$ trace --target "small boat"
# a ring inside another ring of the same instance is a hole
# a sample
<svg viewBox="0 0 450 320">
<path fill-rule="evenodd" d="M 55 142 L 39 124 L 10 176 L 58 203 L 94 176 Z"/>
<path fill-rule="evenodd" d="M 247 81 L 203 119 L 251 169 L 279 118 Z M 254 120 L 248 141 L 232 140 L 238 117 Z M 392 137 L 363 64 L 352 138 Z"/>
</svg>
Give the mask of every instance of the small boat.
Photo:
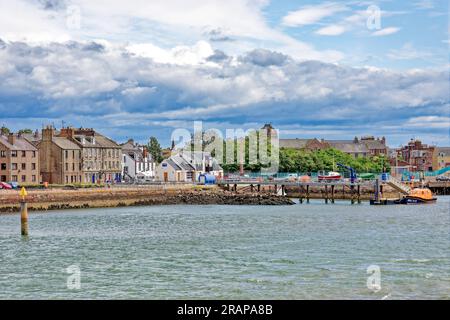
<svg viewBox="0 0 450 320">
<path fill-rule="evenodd" d="M 436 202 L 437 198 L 433 197 L 433 195 L 430 189 L 426 188 L 415 188 L 407 195 L 402 199 L 399 201 L 403 204 L 413 204 L 428 203 L 432 203 Z"/>
<path fill-rule="evenodd" d="M 331 171 L 326 175 L 318 175 L 318 180 L 319 182 L 324 181 L 334 181 L 341 180 L 341 176 L 340 173 Z"/>
</svg>

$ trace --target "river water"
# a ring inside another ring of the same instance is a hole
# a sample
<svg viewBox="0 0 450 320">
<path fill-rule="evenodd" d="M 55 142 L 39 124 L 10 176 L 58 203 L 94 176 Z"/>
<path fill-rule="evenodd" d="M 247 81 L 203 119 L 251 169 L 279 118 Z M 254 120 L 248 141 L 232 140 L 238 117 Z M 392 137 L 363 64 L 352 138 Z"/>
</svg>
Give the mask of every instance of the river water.
<svg viewBox="0 0 450 320">
<path fill-rule="evenodd" d="M 418 206 L 388 206 L 350 205 L 348 201 L 325 205 L 321 201 L 291 206 L 164 206 L 60 211 L 30 214 L 30 238 L 25 240 L 20 237 L 20 215 L 0 215 L 0 299 L 7 299 L 182 299 L 420 299 L 450 299 L 450 197 L 439 197 L 437 204 Z M 379 278 L 380 290 L 368 289 L 367 279 L 378 275 L 366 273 L 370 266 L 380 269 Z M 80 271 L 80 289 L 76 287 L 78 271 Z"/>
</svg>

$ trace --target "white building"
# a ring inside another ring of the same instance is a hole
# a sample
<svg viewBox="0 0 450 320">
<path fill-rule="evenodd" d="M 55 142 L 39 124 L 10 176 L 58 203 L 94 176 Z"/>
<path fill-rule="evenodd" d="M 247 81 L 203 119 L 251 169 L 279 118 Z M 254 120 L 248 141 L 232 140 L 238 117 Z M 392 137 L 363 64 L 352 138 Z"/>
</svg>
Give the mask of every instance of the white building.
<svg viewBox="0 0 450 320">
<path fill-rule="evenodd" d="M 124 181 L 130 181 L 128 182 L 144 180 L 147 181 L 152 179 L 155 175 L 155 168 L 156 166 L 150 154 L 147 150 L 145 146 L 142 146 L 136 143 L 131 139 L 122 145 L 122 177 Z"/>
<path fill-rule="evenodd" d="M 196 152 L 180 151 L 180 152 L 163 161 L 156 169 L 156 180 L 167 182 L 191 182 L 198 181 L 200 175 L 206 173 L 213 175 L 219 178 L 223 178 L 223 170 L 220 166 L 217 160 L 212 157 L 209 153 L 203 152 Z"/>
</svg>

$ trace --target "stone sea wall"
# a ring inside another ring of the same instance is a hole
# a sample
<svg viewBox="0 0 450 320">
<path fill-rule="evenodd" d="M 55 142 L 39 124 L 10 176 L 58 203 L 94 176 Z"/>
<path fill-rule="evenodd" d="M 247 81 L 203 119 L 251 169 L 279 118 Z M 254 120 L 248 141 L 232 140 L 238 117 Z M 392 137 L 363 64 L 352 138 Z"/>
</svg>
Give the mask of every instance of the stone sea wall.
<svg viewBox="0 0 450 320">
<path fill-rule="evenodd" d="M 279 196 L 271 194 L 236 194 L 219 189 L 215 187 L 206 187 L 202 188 L 189 186 L 176 186 L 171 188 L 153 187 L 137 187 L 100 189 L 58 190 L 34 190 L 28 192 L 27 201 L 29 210 L 51 210 L 70 209 L 116 207 L 156 205 L 177 205 L 181 204 L 196 205 L 206 205 L 210 204 L 225 205 L 290 205 L 295 203 L 287 197 Z M 0 213 L 14 213 L 19 211 L 19 207 L 20 199 L 18 191 L 4 190 L 0 190 Z"/>
</svg>

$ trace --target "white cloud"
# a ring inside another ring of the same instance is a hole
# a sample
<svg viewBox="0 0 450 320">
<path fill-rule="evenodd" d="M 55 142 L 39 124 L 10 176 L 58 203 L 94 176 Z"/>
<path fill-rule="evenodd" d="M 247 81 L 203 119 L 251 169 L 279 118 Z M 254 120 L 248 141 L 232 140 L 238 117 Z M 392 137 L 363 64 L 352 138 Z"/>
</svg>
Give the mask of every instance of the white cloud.
<svg viewBox="0 0 450 320">
<path fill-rule="evenodd" d="M 322 28 L 316 31 L 316 34 L 330 36 L 334 36 L 343 34 L 346 30 L 346 28 L 342 26 L 338 25 L 331 25 Z"/>
<path fill-rule="evenodd" d="M 170 50 L 166 50 L 149 43 L 131 45 L 126 48 L 129 52 L 138 56 L 150 58 L 158 63 L 169 63 L 183 65 L 196 65 L 204 63 L 207 63 L 207 58 L 213 55 L 214 51 L 209 43 L 205 41 L 199 41 L 193 46 L 178 46 Z"/>
<path fill-rule="evenodd" d="M 393 34 L 397 33 L 400 29 L 401 28 L 393 27 L 388 27 L 379 30 L 372 33 L 372 36 L 384 36 Z"/>
<path fill-rule="evenodd" d="M 282 20 L 282 25 L 290 27 L 294 27 L 306 25 L 313 24 L 323 19 L 323 18 L 331 16 L 339 12 L 347 10 L 345 6 L 335 3 L 324 3 L 319 5 L 304 6 L 298 10 L 289 12 Z"/>
<path fill-rule="evenodd" d="M 309 125 L 313 122 L 329 126 L 329 130 L 340 130 L 345 123 L 360 128 L 371 122 L 374 129 L 381 122 L 405 122 L 412 118 L 441 116 L 448 108 L 448 74 L 446 70 L 420 70 L 397 72 L 373 68 L 354 68 L 315 61 L 299 62 L 283 54 L 266 50 L 254 50 L 238 57 L 223 53 L 224 59 L 219 59 L 212 65 L 208 63 L 199 63 L 210 49 L 206 44 L 185 48 L 188 55 L 177 62 L 173 52 L 181 52 L 175 48 L 162 51 L 162 59 L 168 59 L 173 62 L 156 62 L 154 57 L 144 57 L 155 48 L 145 48 L 141 54 L 131 54 L 129 47 L 107 43 L 71 42 L 66 44 L 32 45 L 12 42 L 0 45 L 0 112 L 5 123 L 22 115 L 26 118 L 21 124 L 35 123 L 33 119 L 70 119 L 74 125 L 109 127 L 127 127 L 128 131 L 115 128 L 115 136 L 125 131 L 129 136 L 139 135 L 146 126 L 160 126 L 180 125 L 196 119 L 234 123 L 271 120 L 275 123 Z M 437 120 L 432 122 L 432 129 L 443 133 L 442 122 Z M 340 123 L 337 128 L 334 124 L 337 119 Z"/>
<path fill-rule="evenodd" d="M 434 55 L 430 52 L 420 51 L 413 47 L 412 43 L 406 43 L 399 49 L 392 49 L 388 52 L 387 57 L 391 59 L 398 60 L 406 60 L 421 59 L 430 58 Z"/>
<path fill-rule="evenodd" d="M 414 1 L 414 6 L 419 9 L 433 9 L 434 7 L 434 1 L 432 0 L 423 0 L 415 2 Z"/>
<path fill-rule="evenodd" d="M 59 5 L 42 5 L 45 1 L 34 2 L 28 0 L 2 1 L 0 3 L 0 38 L 12 41 L 22 41 L 40 43 L 101 39 L 120 44 L 127 43 L 132 48 L 141 53 L 145 51 L 158 61 L 171 61 L 174 55 L 180 54 L 184 63 L 193 63 L 196 53 L 184 52 L 200 41 L 209 40 L 208 31 L 220 31 L 220 36 L 213 39 L 233 39 L 233 41 L 218 41 L 214 42 L 215 49 L 225 50 L 233 54 L 240 54 L 256 48 L 262 47 L 272 50 L 282 51 L 300 60 L 313 59 L 334 62 L 343 59 L 343 54 L 335 50 L 317 50 L 311 45 L 288 35 L 268 24 L 263 10 L 269 1 L 264 0 L 230 0 L 225 2 L 221 0 L 200 1 L 196 0 L 131 0 L 127 1 L 117 0 L 56 0 L 51 2 Z M 67 27 L 67 6 L 79 8 L 81 29 Z M 166 52 L 177 46 L 182 52 Z"/>
</svg>

